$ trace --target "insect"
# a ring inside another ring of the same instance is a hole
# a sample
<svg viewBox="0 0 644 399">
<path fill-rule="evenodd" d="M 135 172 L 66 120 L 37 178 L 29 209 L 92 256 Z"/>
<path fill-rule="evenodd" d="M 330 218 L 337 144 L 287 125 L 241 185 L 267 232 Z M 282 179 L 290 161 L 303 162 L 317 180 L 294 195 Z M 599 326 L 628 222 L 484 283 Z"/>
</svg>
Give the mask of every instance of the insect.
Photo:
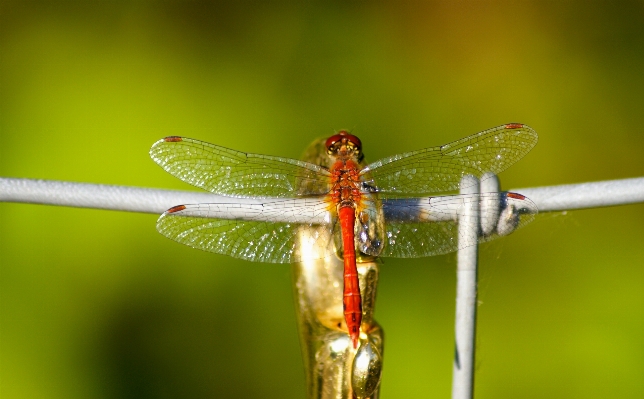
<svg viewBox="0 0 644 399">
<path fill-rule="evenodd" d="M 501 222 L 483 232 L 477 241 L 486 241 L 507 233 L 528 222 L 537 208 L 528 198 L 516 193 L 463 194 L 438 196 L 462 188 L 461 179 L 467 175 L 482 176 L 486 172 L 499 173 L 527 154 L 536 144 L 538 137 L 535 131 L 527 125 L 512 123 L 493 128 L 445 145 L 396 155 L 364 165 L 361 139 L 343 130 L 323 141 L 325 158 L 317 164 L 287 158 L 245 153 L 192 139 L 173 136 L 156 141 L 150 151 L 151 158 L 168 172 L 186 182 L 216 194 L 231 197 L 225 202 L 178 205 L 167 210 L 157 221 L 157 230 L 167 237 L 191 247 L 253 261 L 275 263 L 289 263 L 301 261 L 311 256 L 340 256 L 344 262 L 343 308 L 346 325 L 354 347 L 358 346 L 362 317 L 362 309 L 357 268 L 356 264 L 380 257 L 421 257 L 447 253 L 477 243 L 458 237 L 457 220 L 465 204 L 484 201 L 498 204 L 496 215 L 501 214 Z"/>
</svg>

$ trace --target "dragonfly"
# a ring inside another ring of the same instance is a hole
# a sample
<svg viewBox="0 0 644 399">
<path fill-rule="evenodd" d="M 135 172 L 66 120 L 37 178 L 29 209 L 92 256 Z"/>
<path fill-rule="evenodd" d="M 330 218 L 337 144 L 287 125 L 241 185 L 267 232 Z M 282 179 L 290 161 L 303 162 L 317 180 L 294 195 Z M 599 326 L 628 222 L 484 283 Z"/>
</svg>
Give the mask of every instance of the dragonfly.
<svg viewBox="0 0 644 399">
<path fill-rule="evenodd" d="M 312 257 L 339 256 L 344 264 L 343 311 L 347 329 L 354 348 L 358 347 L 362 318 L 362 309 L 357 264 L 381 257 L 413 258 L 443 254 L 501 236 L 529 222 L 537 210 L 533 202 L 519 193 L 453 194 L 457 190 L 465 188 L 465 176 L 485 177 L 487 172 L 499 173 L 526 155 L 537 144 L 538 134 L 526 124 L 510 123 L 486 130 L 445 145 L 400 154 L 365 164 L 361 139 L 346 131 L 340 131 L 314 145 L 324 153 L 316 163 L 274 156 L 246 153 L 193 139 L 175 136 L 166 137 L 153 144 L 150 151 L 151 158 L 165 170 L 183 181 L 229 199 L 210 203 L 176 205 L 168 210 L 157 220 L 157 230 L 166 237 L 194 248 L 252 261 L 274 263 L 300 262 Z M 466 206 L 476 204 L 489 206 L 490 202 L 497 204 L 496 211 L 481 214 L 481 226 L 488 219 L 500 219 L 498 223 L 483 229 L 476 240 L 459 236 L 458 224 L 474 223 L 462 217 Z"/>
</svg>

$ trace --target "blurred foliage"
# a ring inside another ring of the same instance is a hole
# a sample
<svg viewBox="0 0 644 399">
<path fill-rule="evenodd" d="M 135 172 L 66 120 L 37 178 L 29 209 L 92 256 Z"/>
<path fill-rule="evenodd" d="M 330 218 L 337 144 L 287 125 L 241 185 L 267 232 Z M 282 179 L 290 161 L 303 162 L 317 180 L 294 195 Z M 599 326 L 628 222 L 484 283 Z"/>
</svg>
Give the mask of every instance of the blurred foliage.
<svg viewBox="0 0 644 399">
<path fill-rule="evenodd" d="M 183 135 L 246 151 L 295 157 L 315 138 L 345 127 L 361 137 L 369 159 L 445 143 L 505 122 L 526 122 L 541 134 L 536 150 L 501 176 L 505 188 L 644 176 L 644 3 L 639 2 L 303 2 L 281 3 L 179 1 L 39 2 L 3 0 L 0 9 L 0 176 L 51 179 L 181 189 L 189 187 L 160 170 L 147 156 L 148 146 L 164 135 Z M 155 232 L 155 216 L 93 210 L 4 203 L 0 207 L 0 395 L 4 398 L 240 398 L 251 397 L 302 398 L 305 390 L 287 265 L 254 264 L 201 252 L 170 242 Z M 477 398 L 641 398 L 644 394 L 644 266 L 644 204 L 545 216 L 511 237 L 482 246 L 476 389 Z M 377 316 L 388 334 L 382 397 L 449 397 L 453 351 L 454 255 L 407 261 L 390 259 L 383 266 Z"/>
</svg>

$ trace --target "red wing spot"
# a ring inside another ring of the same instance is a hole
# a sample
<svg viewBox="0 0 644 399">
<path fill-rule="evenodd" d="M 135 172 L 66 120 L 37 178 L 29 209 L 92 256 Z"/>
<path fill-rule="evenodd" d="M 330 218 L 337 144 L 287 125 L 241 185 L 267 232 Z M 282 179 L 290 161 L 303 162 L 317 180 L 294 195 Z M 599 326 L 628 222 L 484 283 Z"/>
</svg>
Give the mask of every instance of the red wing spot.
<svg viewBox="0 0 644 399">
<path fill-rule="evenodd" d="M 170 213 L 175 213 L 183 210 L 187 208 L 186 207 L 185 205 L 178 205 L 173 207 L 172 207 L 165 212 Z"/>
<path fill-rule="evenodd" d="M 525 125 L 518 123 L 510 123 L 505 125 L 505 129 L 518 129 L 523 127 Z"/>
<path fill-rule="evenodd" d="M 177 136 L 168 136 L 170 137 L 165 137 L 163 140 L 166 142 L 181 142 L 183 139 L 181 137 Z"/>
<path fill-rule="evenodd" d="M 511 192 L 508 192 L 507 195 L 507 197 L 516 199 L 521 200 L 525 200 L 526 197 L 520 194 Z"/>
</svg>

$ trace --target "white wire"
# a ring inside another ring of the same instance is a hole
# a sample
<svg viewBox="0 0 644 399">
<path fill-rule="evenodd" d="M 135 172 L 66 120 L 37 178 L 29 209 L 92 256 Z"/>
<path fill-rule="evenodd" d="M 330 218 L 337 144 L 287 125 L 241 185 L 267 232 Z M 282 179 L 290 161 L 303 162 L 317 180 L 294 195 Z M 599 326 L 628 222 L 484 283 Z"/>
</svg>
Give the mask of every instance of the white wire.
<svg viewBox="0 0 644 399">
<path fill-rule="evenodd" d="M 559 211 L 639 203 L 644 202 L 644 177 L 626 179 L 562 185 L 533 188 L 522 188 L 510 191 L 518 192 L 526 196 L 536 203 L 540 212 Z"/>
<path fill-rule="evenodd" d="M 457 259 L 457 282 L 455 328 L 455 355 L 453 367 L 452 399 L 468 399 L 472 397 L 473 391 L 473 382 L 475 345 L 477 286 L 478 245 L 469 245 L 459 249 Z M 473 201 L 467 203 L 461 211 L 459 217 L 464 223 L 458 223 L 458 234 L 459 240 L 463 240 L 467 243 L 478 241 L 478 229 L 480 217 L 479 202 Z M 461 194 L 477 194 L 479 190 L 478 179 L 472 176 L 465 176 L 461 182 L 461 186 L 466 188 L 461 190 Z"/>
<path fill-rule="evenodd" d="M 182 204 L 239 202 L 258 204 L 267 201 L 256 199 L 234 199 L 203 192 L 168 190 L 97 184 L 14 178 L 0 178 L 0 202 L 31 203 L 149 213 L 160 214 L 172 206 Z M 633 178 L 628 179 L 511 190 L 525 195 L 536 204 L 540 212 L 557 211 L 628 204 L 644 202 L 644 178 Z"/>
</svg>

